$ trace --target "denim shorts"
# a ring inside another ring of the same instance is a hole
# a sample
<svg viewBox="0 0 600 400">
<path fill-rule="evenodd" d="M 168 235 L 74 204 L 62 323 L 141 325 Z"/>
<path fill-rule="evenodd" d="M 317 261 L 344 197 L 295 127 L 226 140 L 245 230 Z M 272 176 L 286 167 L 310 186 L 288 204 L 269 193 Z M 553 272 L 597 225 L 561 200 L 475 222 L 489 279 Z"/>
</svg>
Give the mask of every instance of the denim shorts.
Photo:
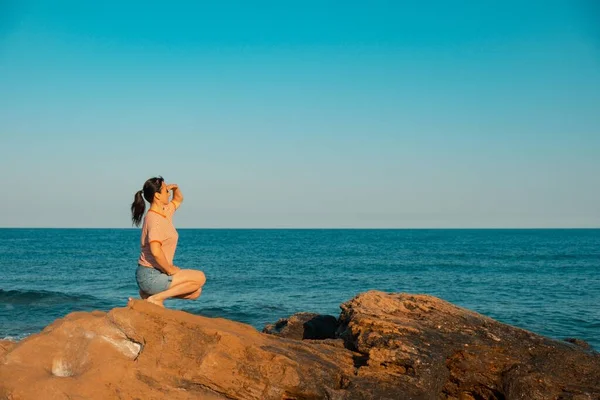
<svg viewBox="0 0 600 400">
<path fill-rule="evenodd" d="M 168 289 L 172 281 L 172 277 L 154 268 L 138 265 L 136 272 L 136 279 L 139 289 L 148 294 L 153 295 Z"/>
</svg>

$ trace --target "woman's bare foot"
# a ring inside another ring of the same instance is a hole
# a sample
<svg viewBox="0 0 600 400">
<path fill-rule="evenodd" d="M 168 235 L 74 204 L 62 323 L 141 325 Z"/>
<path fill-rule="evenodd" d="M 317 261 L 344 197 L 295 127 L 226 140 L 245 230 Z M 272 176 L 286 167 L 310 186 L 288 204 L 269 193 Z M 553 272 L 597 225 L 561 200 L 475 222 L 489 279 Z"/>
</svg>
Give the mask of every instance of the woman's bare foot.
<svg viewBox="0 0 600 400">
<path fill-rule="evenodd" d="M 145 300 L 146 299 L 151 296 L 145 292 L 141 290 L 139 290 L 139 294 L 141 298 Z"/>
<path fill-rule="evenodd" d="M 155 296 L 150 296 L 146 298 L 146 301 L 164 308 L 163 300 L 160 300 L 153 297 Z"/>
</svg>

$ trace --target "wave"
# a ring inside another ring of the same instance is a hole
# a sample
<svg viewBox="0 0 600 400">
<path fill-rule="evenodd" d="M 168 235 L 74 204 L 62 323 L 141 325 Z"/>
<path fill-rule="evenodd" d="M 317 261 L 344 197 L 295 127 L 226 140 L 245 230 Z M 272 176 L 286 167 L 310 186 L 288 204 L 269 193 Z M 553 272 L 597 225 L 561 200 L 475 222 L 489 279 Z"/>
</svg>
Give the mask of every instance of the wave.
<svg viewBox="0 0 600 400">
<path fill-rule="evenodd" d="M 14 335 L 10 335 L 2 337 L 0 337 L 0 341 L 8 341 L 17 342 L 22 340 L 27 337 L 31 335 L 33 333 L 21 333 L 23 334 Z"/>
<path fill-rule="evenodd" d="M 68 303 L 95 302 L 99 300 L 95 296 L 80 294 L 73 294 L 41 290 L 6 290 L 0 289 L 0 303 L 16 305 L 15 304 L 50 303 L 55 304 Z"/>
</svg>

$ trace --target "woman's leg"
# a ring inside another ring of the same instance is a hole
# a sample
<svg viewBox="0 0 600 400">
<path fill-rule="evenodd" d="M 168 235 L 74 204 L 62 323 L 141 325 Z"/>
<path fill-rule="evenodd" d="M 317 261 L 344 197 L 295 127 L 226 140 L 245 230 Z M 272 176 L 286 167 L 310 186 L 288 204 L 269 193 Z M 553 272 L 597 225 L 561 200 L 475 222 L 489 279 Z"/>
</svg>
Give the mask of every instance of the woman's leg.
<svg viewBox="0 0 600 400">
<path fill-rule="evenodd" d="M 200 288 L 194 292 L 188 294 L 176 296 L 173 297 L 180 299 L 196 299 L 201 296 L 202 288 Z"/>
<path fill-rule="evenodd" d="M 147 298 L 147 301 L 164 307 L 163 301 L 169 298 L 174 297 L 192 299 L 199 297 L 202 287 L 206 281 L 204 273 L 196 270 L 180 270 L 172 276 L 172 281 L 168 289 L 162 292 L 153 295 Z"/>
</svg>

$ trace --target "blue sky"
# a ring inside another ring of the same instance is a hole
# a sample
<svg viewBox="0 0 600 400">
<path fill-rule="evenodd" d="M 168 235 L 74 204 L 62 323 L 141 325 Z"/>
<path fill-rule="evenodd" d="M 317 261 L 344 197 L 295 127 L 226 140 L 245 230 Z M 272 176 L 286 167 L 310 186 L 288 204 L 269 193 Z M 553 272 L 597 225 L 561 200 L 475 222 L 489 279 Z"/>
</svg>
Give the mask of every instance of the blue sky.
<svg viewBox="0 0 600 400">
<path fill-rule="evenodd" d="M 600 227 L 600 8 L 594 1 L 334 2 L 221 2 L 61 1 L 0 1 L 0 169 L 6 189 L 0 215 L 0 227 L 130 227 L 129 205 L 148 177 L 159 175 L 181 186 L 186 199 L 176 218 L 177 227 L 328 227 L 351 228 Z"/>
</svg>

